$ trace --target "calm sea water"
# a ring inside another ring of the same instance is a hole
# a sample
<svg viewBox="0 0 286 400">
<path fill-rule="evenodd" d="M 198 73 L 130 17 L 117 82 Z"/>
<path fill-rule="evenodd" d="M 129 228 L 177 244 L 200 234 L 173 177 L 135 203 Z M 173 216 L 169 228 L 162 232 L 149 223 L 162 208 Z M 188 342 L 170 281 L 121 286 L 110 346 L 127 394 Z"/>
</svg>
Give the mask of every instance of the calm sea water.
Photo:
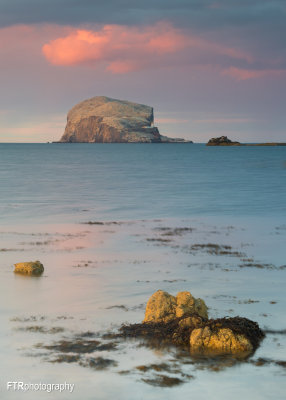
<svg viewBox="0 0 286 400">
<path fill-rule="evenodd" d="M 286 147 L 209 147 L 197 144 L 0 144 L 0 345 L 2 352 L 0 397 L 6 400 L 31 399 L 53 399 L 122 400 L 192 398 L 200 400 L 211 399 L 284 400 L 286 391 L 284 363 L 286 359 L 285 275 L 286 201 Z M 268 335 L 250 361 L 211 370 L 208 364 L 185 363 L 172 351 L 160 351 L 139 347 L 137 342 L 119 343 L 118 350 L 80 354 L 80 362 L 57 362 L 58 352 L 49 351 L 44 347 L 60 340 L 73 340 L 85 332 L 106 332 L 110 327 L 117 328 L 124 322 L 142 321 L 147 300 L 158 288 L 173 293 L 188 290 L 196 297 L 204 298 L 209 308 L 209 318 L 241 315 L 257 321 L 262 328 L 271 328 L 275 332 Z M 174 363 L 174 356 L 177 366 L 183 370 L 183 384 L 168 389 L 146 383 L 146 377 L 152 380 L 156 375 L 140 373 L 136 367 L 152 363 Z M 6 390 L 7 381 L 59 383 L 75 383 L 74 393 L 16 392 Z M 13 274 L 13 263 L 40 259 L 45 267 L 44 276 L 32 278 Z M 196 253 L 188 251 L 192 245 L 212 243 L 231 246 L 234 255 L 216 255 L 203 251 Z M 100 372 L 86 365 L 92 357 L 102 357 L 116 361 L 114 366 Z M 168 240 L 162 233 L 166 227 L 184 228 Z M 103 225 L 80 224 L 88 221 L 110 221 Z M 269 360 L 265 365 L 255 365 L 259 357 Z M 123 221 L 114 225 L 112 221 Z"/>
<path fill-rule="evenodd" d="M 237 216 L 279 216 L 286 212 L 286 147 L 208 147 L 202 144 L 169 144 L 163 145 L 149 144 L 0 144 L 0 221 L 4 223 L 26 221 L 74 222 L 81 220 L 83 215 L 101 220 L 173 217 L 210 216 L 232 215 Z"/>
</svg>

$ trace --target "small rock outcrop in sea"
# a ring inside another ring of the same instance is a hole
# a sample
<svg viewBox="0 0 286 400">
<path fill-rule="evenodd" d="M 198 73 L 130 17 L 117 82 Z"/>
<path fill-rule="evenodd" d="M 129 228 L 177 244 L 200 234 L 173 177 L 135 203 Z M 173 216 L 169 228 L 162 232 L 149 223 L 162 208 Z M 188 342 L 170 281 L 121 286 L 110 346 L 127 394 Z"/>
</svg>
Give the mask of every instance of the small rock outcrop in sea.
<svg viewBox="0 0 286 400">
<path fill-rule="evenodd" d="M 31 275 L 38 276 L 42 274 L 44 270 L 44 268 L 43 264 L 39 261 L 31 261 L 29 262 L 25 262 L 17 263 L 13 266 L 15 266 L 14 272 L 17 273 L 28 275 Z"/>
<path fill-rule="evenodd" d="M 148 301 L 146 308 L 145 317 L 143 322 L 168 322 L 176 318 L 182 317 L 188 314 L 193 314 L 195 313 L 204 318 L 208 318 L 207 308 L 205 302 L 201 299 L 196 299 L 192 296 L 190 292 L 179 292 L 176 297 L 171 295 L 165 291 L 159 290 L 153 294 Z"/>
<path fill-rule="evenodd" d="M 169 344 L 187 347 L 192 355 L 233 355 L 238 358 L 242 359 L 247 357 L 255 351 L 264 335 L 257 323 L 246 318 L 241 317 L 212 319 L 208 319 L 207 308 L 202 299 L 196 299 L 188 292 L 179 292 L 176 297 L 164 291 L 159 290 L 151 296 L 147 304 L 144 322 L 140 324 L 123 325 L 120 330 L 120 337 L 133 337 L 143 338 L 149 340 L 153 343 L 157 340 L 161 344 Z"/>
<path fill-rule="evenodd" d="M 212 138 L 208 141 L 207 146 L 215 146 L 236 145 L 240 145 L 240 142 L 234 142 L 227 138 L 227 136 L 220 136 L 222 137 Z"/>
<path fill-rule="evenodd" d="M 153 126 L 154 121 L 153 108 L 149 106 L 102 96 L 98 96 L 83 101 L 74 106 L 68 113 L 65 131 L 60 142 L 67 142 L 71 143 L 75 142 L 100 143 L 122 143 L 141 142 L 145 143 L 176 142 L 184 142 L 184 139 L 174 139 L 165 137 L 160 135 L 158 128 Z"/>
<path fill-rule="evenodd" d="M 227 136 L 223 136 L 219 137 L 210 139 L 208 143 L 205 145 L 210 146 L 286 146 L 286 142 L 276 142 L 256 143 L 242 143 L 235 141 L 234 142 L 227 138 Z"/>
</svg>

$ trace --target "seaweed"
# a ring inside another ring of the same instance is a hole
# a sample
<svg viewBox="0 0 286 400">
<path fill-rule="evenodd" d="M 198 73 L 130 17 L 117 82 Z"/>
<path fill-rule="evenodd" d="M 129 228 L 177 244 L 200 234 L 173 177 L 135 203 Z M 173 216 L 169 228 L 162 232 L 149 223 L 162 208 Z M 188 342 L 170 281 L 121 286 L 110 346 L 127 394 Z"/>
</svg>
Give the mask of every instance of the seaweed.
<svg viewBox="0 0 286 400">
<path fill-rule="evenodd" d="M 142 381 L 150 385 L 160 387 L 171 387 L 179 385 L 183 383 L 184 383 L 184 381 L 176 377 L 172 377 L 165 375 L 161 374 L 157 374 L 154 379 L 142 379 Z"/>
<path fill-rule="evenodd" d="M 54 363 L 71 363 L 78 362 L 80 358 L 80 356 L 78 355 L 61 354 L 56 358 L 54 359 L 49 361 L 49 362 Z"/>
<path fill-rule="evenodd" d="M 227 317 L 216 319 L 212 319 L 208 320 L 203 318 L 196 314 L 192 314 L 177 318 L 167 323 L 161 322 L 152 323 L 154 322 L 123 325 L 119 330 L 118 337 L 127 338 L 143 338 L 153 342 L 156 345 L 156 341 L 162 345 L 166 344 L 167 345 L 171 344 L 184 347 L 189 346 L 190 334 L 194 329 L 208 327 L 215 332 L 221 329 L 226 328 L 230 329 L 237 334 L 242 334 L 248 338 L 252 345 L 254 350 L 256 349 L 263 338 L 265 334 L 259 327 L 257 323 L 246 318 L 237 316 L 235 317 Z M 187 324 L 183 323 L 188 320 Z"/>
<path fill-rule="evenodd" d="M 124 305 L 115 305 L 107 307 L 106 308 L 107 310 L 116 308 L 121 309 L 127 312 L 128 310 L 128 308 Z"/>
<path fill-rule="evenodd" d="M 20 327 L 16 328 L 17 331 L 21 331 L 34 332 L 46 334 L 55 334 L 60 333 L 64 331 L 64 328 L 62 327 L 55 327 L 47 328 L 43 326 L 39 325 L 32 325 L 34 326 L 30 326 Z"/>
<path fill-rule="evenodd" d="M 104 370 L 112 366 L 117 366 L 117 362 L 115 360 L 102 358 L 103 357 L 95 357 L 93 358 L 89 358 L 89 359 L 84 361 L 80 361 L 79 364 L 80 365 L 84 367 L 89 367 L 96 370 Z"/>
<path fill-rule="evenodd" d="M 51 345 L 46 345 L 41 347 L 49 350 L 58 351 L 64 353 L 68 353 L 70 352 L 82 354 L 85 353 L 91 353 L 95 351 L 104 351 L 115 350 L 117 344 L 113 343 L 106 343 L 102 344 L 100 341 L 94 340 L 83 340 L 77 339 L 75 340 L 63 340 Z"/>
<path fill-rule="evenodd" d="M 256 366 L 263 366 L 273 364 L 283 368 L 286 368 L 286 361 L 282 360 L 277 360 L 265 358 L 261 358 L 260 356 L 260 358 L 248 361 L 252 364 Z"/>
<path fill-rule="evenodd" d="M 191 253 L 194 252 L 202 251 L 208 253 L 206 254 L 215 255 L 226 255 L 235 257 L 242 258 L 246 256 L 245 253 L 240 252 L 238 251 L 234 251 L 231 246 L 227 245 L 221 245 L 210 243 L 206 243 L 208 244 L 195 244 L 190 246 L 189 249 Z"/>
<path fill-rule="evenodd" d="M 180 370 L 176 368 L 174 369 L 172 365 L 164 362 L 157 364 L 142 365 L 136 366 L 136 369 L 142 372 L 152 371 L 161 372 L 166 372 L 176 374 L 174 373 L 178 373 L 182 372 Z"/>
</svg>

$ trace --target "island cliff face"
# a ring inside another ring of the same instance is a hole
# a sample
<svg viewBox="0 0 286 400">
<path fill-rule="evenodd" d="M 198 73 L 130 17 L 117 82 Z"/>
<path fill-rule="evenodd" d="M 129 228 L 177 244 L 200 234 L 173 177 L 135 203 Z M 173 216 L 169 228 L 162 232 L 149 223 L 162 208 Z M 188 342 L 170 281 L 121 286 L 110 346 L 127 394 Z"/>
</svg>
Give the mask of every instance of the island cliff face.
<svg viewBox="0 0 286 400">
<path fill-rule="evenodd" d="M 84 101 L 76 105 L 68 112 L 66 128 L 60 142 L 67 142 L 71 143 L 75 142 L 100 143 L 118 143 L 141 142 L 145 143 L 162 142 L 185 141 L 182 139 L 173 139 L 161 136 L 157 128 L 153 126 L 154 119 L 152 107 L 127 101 L 118 100 L 102 96 L 98 96 Z"/>
</svg>

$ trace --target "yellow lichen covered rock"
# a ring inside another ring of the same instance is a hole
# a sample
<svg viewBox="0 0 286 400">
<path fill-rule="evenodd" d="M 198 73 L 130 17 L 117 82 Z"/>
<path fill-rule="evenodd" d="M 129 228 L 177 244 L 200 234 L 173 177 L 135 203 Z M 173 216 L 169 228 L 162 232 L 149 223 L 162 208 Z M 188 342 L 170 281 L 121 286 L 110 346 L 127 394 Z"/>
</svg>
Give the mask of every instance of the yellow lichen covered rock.
<svg viewBox="0 0 286 400">
<path fill-rule="evenodd" d="M 196 299 L 195 300 L 194 309 L 196 313 L 205 318 L 208 318 L 208 309 L 203 299 L 198 298 Z"/>
<path fill-rule="evenodd" d="M 168 293 L 161 290 L 159 290 L 153 294 L 148 301 L 145 314 L 144 322 L 167 322 L 173 319 L 176 312 L 176 298 Z"/>
<path fill-rule="evenodd" d="M 186 314 L 189 310 L 194 308 L 195 303 L 195 299 L 193 297 L 190 292 L 185 291 L 183 292 L 179 292 L 176 297 L 177 306 L 176 309 L 176 317 L 181 317 Z"/>
<path fill-rule="evenodd" d="M 168 322 L 176 318 L 180 318 L 187 314 L 197 314 L 204 318 L 208 318 L 207 307 L 202 299 L 196 299 L 192 296 L 190 292 L 179 292 L 176 297 L 169 294 L 169 293 L 159 290 L 150 297 L 146 307 L 145 317 L 143 322 Z"/>
<path fill-rule="evenodd" d="M 42 265 L 40 261 L 36 261 L 32 262 L 27 262 L 17 263 L 13 266 L 15 266 L 14 272 L 28 275 L 40 275 L 43 273 L 44 269 L 43 264 Z"/>
<path fill-rule="evenodd" d="M 166 292 L 159 290 L 149 298 L 146 308 L 145 317 L 142 323 L 138 323 L 129 325 L 123 325 L 120 329 L 120 336 L 126 338 L 143 338 L 150 341 L 150 345 L 161 342 L 165 345 L 171 345 L 182 346 L 190 351 L 191 355 L 212 357 L 228 355 L 236 358 L 242 360 L 249 357 L 257 348 L 265 335 L 256 322 L 240 316 L 232 317 L 226 317 L 214 319 L 208 319 L 207 307 L 202 299 L 195 299 L 190 292 L 179 292 L 177 296 L 173 296 Z"/>
<path fill-rule="evenodd" d="M 188 313 L 196 313 L 205 318 L 209 318 L 208 317 L 207 307 L 204 301 L 205 300 L 199 299 L 201 298 L 196 299 L 192 296 L 190 292 L 185 291 L 183 292 L 179 292 L 176 297 L 177 304 L 176 311 L 176 317 L 181 317 Z"/>
<path fill-rule="evenodd" d="M 194 315 L 195 316 L 183 317 L 183 318 L 179 320 L 178 324 L 180 328 L 189 327 L 199 327 L 202 323 L 202 318 L 198 316 Z"/>
<path fill-rule="evenodd" d="M 228 354 L 241 354 L 250 353 L 253 351 L 253 347 L 250 341 L 247 337 L 242 334 L 235 333 L 229 328 L 224 328 L 212 329 L 208 326 L 201 328 L 195 329 L 191 332 L 190 339 L 190 346 L 191 352 L 195 353 L 199 353 Z"/>
</svg>

